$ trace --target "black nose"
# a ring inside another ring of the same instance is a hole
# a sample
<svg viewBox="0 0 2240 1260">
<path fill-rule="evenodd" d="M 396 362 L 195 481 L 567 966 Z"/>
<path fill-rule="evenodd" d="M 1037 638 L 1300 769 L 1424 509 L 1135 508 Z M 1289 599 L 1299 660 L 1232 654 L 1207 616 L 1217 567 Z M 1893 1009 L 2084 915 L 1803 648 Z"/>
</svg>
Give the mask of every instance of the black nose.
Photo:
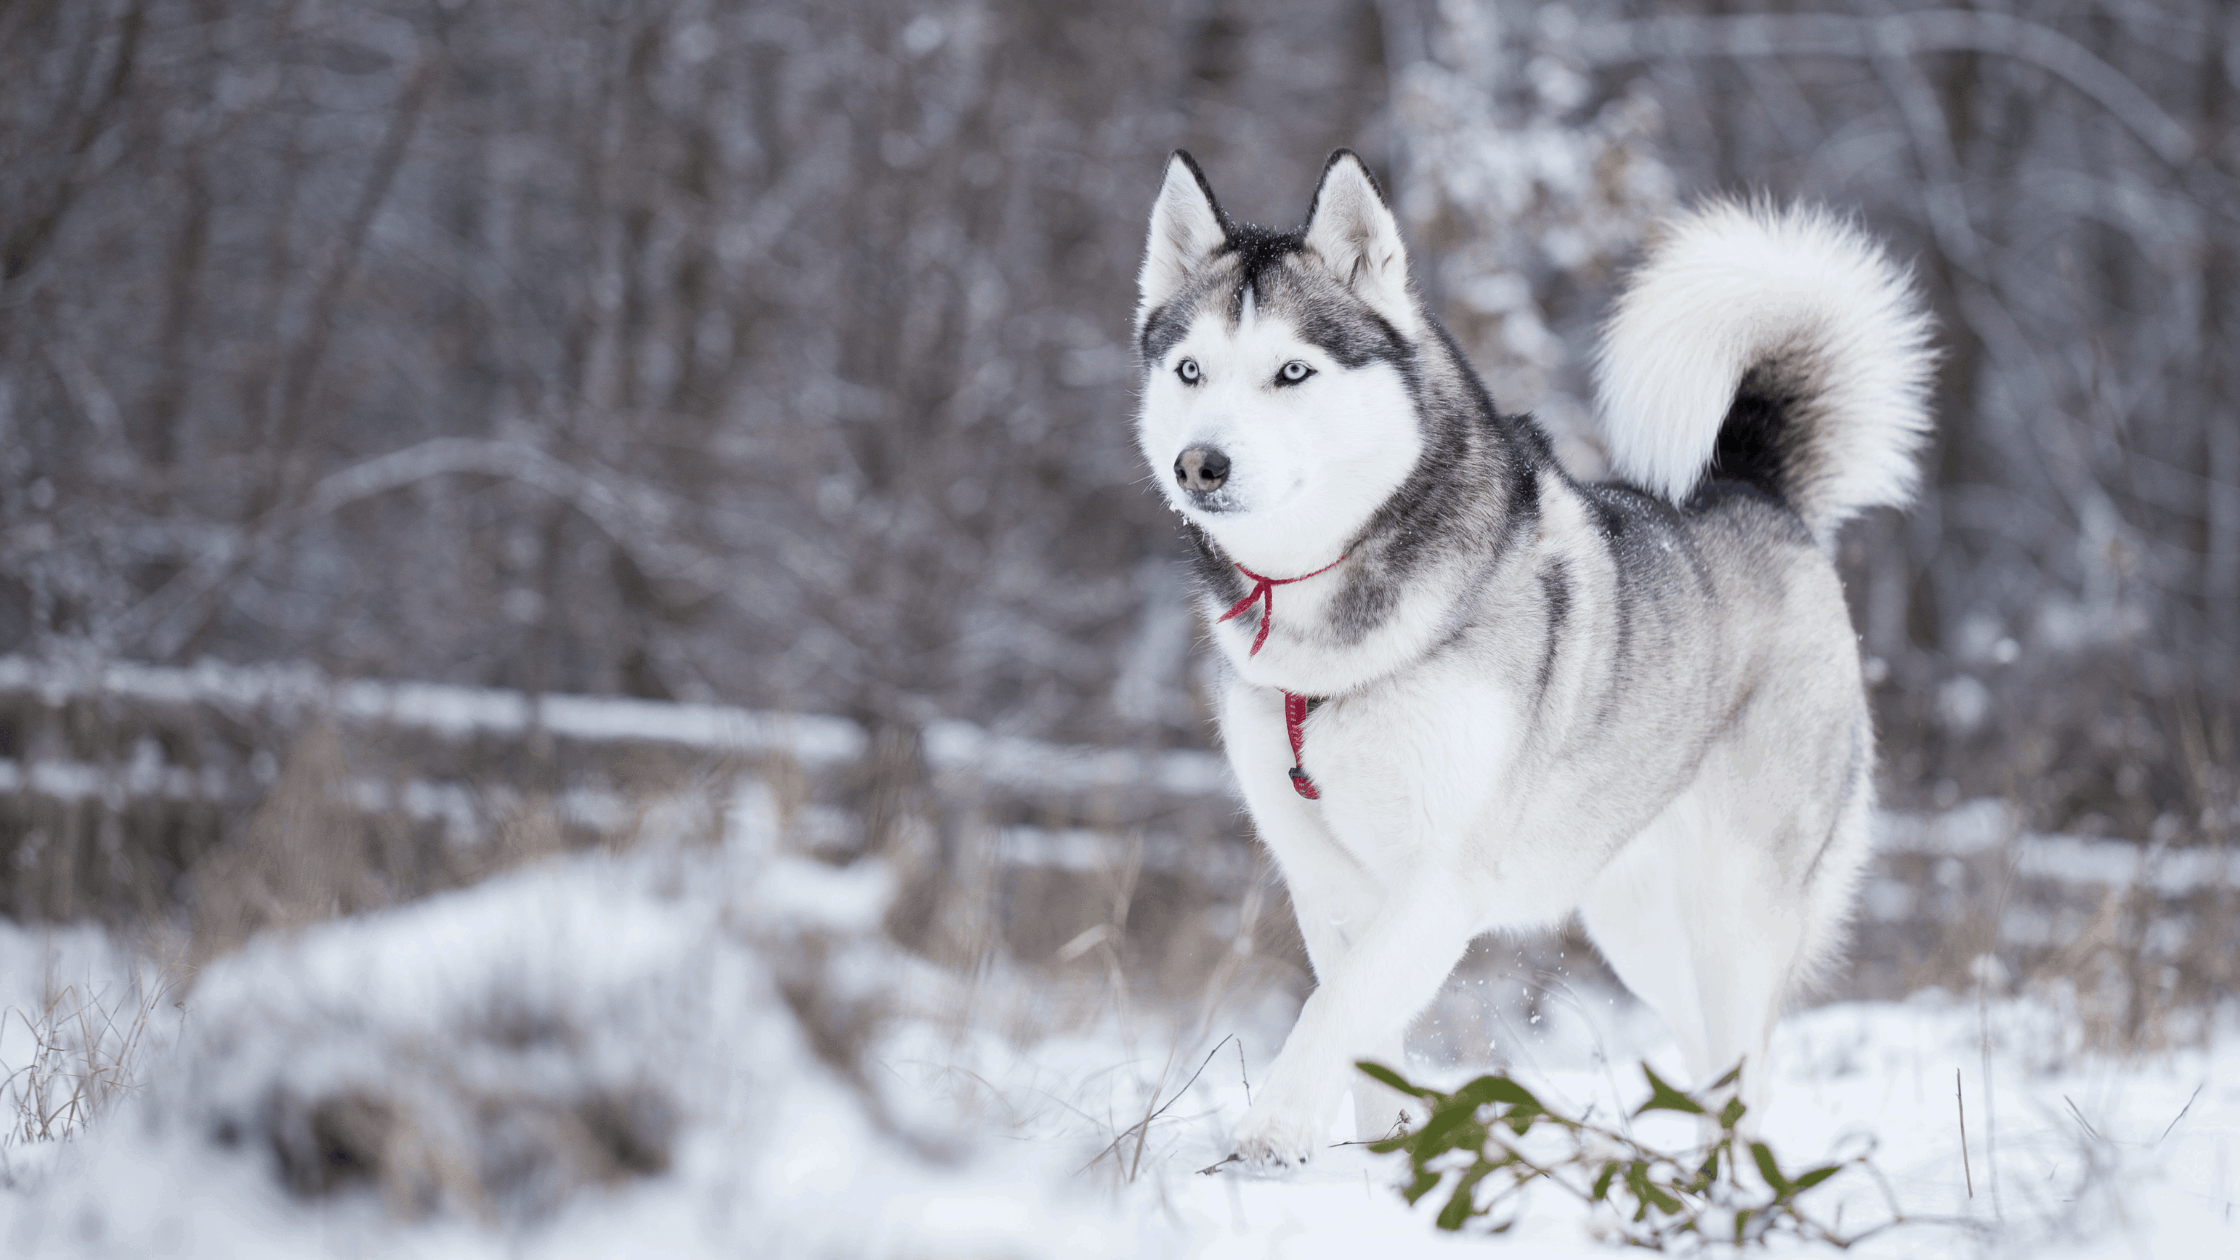
<svg viewBox="0 0 2240 1260">
<path fill-rule="evenodd" d="M 1183 488 L 1194 493 L 1208 493 L 1219 488 L 1224 482 L 1230 470 L 1230 459 L 1217 448 L 1193 446 L 1182 453 L 1175 462 L 1174 470 L 1177 481 Z"/>
</svg>

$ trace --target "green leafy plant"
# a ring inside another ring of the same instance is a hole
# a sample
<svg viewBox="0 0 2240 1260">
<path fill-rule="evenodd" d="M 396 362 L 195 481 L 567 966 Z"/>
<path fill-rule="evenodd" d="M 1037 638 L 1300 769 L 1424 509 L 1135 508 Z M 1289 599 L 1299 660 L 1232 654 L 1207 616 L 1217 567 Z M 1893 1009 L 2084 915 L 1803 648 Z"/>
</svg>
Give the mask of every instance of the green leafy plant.
<svg viewBox="0 0 2240 1260">
<path fill-rule="evenodd" d="M 1746 1106 L 1735 1096 L 1717 1107 L 1664 1081 L 1643 1064 L 1651 1095 L 1632 1116 L 1663 1110 L 1701 1117 L 1717 1132 L 1703 1144 L 1677 1152 L 1651 1148 L 1629 1132 L 1562 1115 L 1507 1075 L 1484 1075 L 1449 1093 L 1419 1085 L 1376 1063 L 1357 1064 L 1368 1076 L 1428 1103 L 1428 1115 L 1414 1131 L 1370 1144 L 1374 1152 L 1407 1154 L 1413 1179 L 1400 1190 L 1412 1205 L 1446 1186 L 1448 1195 L 1435 1223 L 1450 1232 L 1483 1217 L 1493 1233 L 1504 1232 L 1520 1219 L 1513 1213 L 1497 1220 L 1496 1212 L 1521 1204 L 1521 1195 L 1536 1182 L 1551 1185 L 1589 1205 L 1617 1241 L 1658 1251 L 1709 1244 L 1749 1245 L 1784 1236 L 1848 1247 L 1907 1219 L 1864 1153 L 1795 1173 L 1786 1172 L 1768 1145 L 1737 1131 Z M 1799 1200 L 1806 1192 L 1854 1166 L 1876 1179 L 1890 1208 L 1890 1219 L 1850 1235 L 1810 1214 Z M 1739 1066 L 1706 1091 L 1714 1095 L 1739 1082 Z"/>
</svg>

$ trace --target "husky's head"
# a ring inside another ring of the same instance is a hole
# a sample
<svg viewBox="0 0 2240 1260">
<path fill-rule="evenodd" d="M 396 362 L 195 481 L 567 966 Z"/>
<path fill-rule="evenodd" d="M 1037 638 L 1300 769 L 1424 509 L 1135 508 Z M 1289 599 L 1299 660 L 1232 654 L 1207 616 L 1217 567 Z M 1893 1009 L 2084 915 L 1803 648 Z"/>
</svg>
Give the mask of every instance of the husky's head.
<svg viewBox="0 0 2240 1260">
<path fill-rule="evenodd" d="M 1145 375 L 1138 441 L 1170 504 L 1211 537 L 1228 557 L 1271 577 L 1303 574 L 1330 564 L 1411 474 L 1425 447 L 1410 389 L 1425 319 L 1409 280 L 1406 255 L 1392 214 L 1360 158 L 1343 149 L 1331 156 L 1303 228 L 1290 234 L 1233 222 L 1220 210 L 1195 162 L 1182 152 L 1170 159 L 1151 223 L 1135 327 Z"/>
</svg>

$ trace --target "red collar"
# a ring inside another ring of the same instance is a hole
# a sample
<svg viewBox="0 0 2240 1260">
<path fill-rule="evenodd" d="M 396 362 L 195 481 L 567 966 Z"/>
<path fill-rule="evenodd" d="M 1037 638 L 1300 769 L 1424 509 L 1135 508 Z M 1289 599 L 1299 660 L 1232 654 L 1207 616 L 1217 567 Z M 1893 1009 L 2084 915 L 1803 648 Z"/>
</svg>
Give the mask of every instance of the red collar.
<svg viewBox="0 0 2240 1260">
<path fill-rule="evenodd" d="M 1250 593 L 1217 619 L 1216 625 L 1234 618 L 1256 603 L 1263 603 L 1263 611 L 1258 629 L 1247 656 L 1256 656 L 1268 636 L 1272 623 L 1273 587 L 1304 581 L 1333 569 L 1344 562 L 1343 554 L 1336 561 L 1310 573 L 1295 578 L 1275 579 L 1255 573 L 1239 563 L 1234 566 L 1255 583 Z"/>
<path fill-rule="evenodd" d="M 1234 566 L 1255 583 L 1251 592 L 1217 619 L 1217 624 L 1234 618 L 1256 603 L 1262 604 L 1262 616 L 1248 655 L 1256 656 L 1268 636 L 1272 623 L 1273 588 L 1317 577 L 1344 562 L 1342 554 L 1337 561 L 1300 577 L 1277 579 L 1255 573 L 1239 563 Z M 1289 772 L 1293 787 L 1304 799 L 1319 800 L 1319 790 L 1303 768 L 1303 724 L 1311 709 L 1320 702 L 1287 691 L 1283 692 L 1287 736 L 1294 755 L 1294 765 Z"/>
<path fill-rule="evenodd" d="M 1310 800 L 1319 800 L 1319 791 L 1303 767 L 1303 722 L 1312 710 L 1323 701 L 1319 698 L 1311 699 L 1284 690 L 1284 707 L 1288 740 L 1294 753 L 1294 765 L 1289 772 L 1292 785 L 1301 796 Z"/>
</svg>

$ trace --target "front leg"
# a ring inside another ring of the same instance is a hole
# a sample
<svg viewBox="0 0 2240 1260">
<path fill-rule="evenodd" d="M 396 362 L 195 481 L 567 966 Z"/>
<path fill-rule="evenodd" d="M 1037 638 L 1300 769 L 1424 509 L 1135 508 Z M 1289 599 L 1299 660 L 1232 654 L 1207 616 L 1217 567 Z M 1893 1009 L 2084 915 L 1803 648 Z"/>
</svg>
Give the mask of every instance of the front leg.
<svg viewBox="0 0 2240 1260">
<path fill-rule="evenodd" d="M 1295 844 L 1286 848 L 1292 856 L 1283 863 L 1284 878 L 1318 984 L 1327 984 L 1351 948 L 1355 936 L 1374 920 L 1386 896 L 1373 878 L 1330 840 L 1321 845 Z M 1410 1128 L 1424 1117 L 1417 1100 L 1363 1076 L 1348 1076 L 1355 1098 L 1356 1138 L 1374 1141 L 1391 1135 L 1396 1129 Z M 1405 1022 L 1381 1028 L 1375 1045 L 1360 1056 L 1403 1071 Z"/>
<path fill-rule="evenodd" d="M 1477 930 L 1470 897 L 1451 869 L 1414 872 L 1390 885 L 1381 905 L 1319 981 L 1236 1134 L 1236 1155 L 1253 1164 L 1288 1167 L 1303 1164 L 1322 1146 L 1337 1102 L 1357 1076 L 1356 1059 L 1388 1057 L 1397 1034 L 1430 1002 Z"/>
<path fill-rule="evenodd" d="M 1327 984 L 1352 946 L 1353 936 L 1374 921 L 1386 895 L 1360 865 L 1348 859 L 1344 862 L 1304 860 L 1285 862 L 1284 877 L 1318 984 Z M 1421 1121 L 1423 1113 L 1418 1100 L 1361 1075 L 1347 1077 L 1355 1098 L 1356 1139 L 1377 1141 Z M 1405 1021 L 1379 1029 L 1376 1044 L 1360 1056 L 1403 1071 L 1406 1026 Z M 1344 855 L 1332 841 L 1324 852 Z"/>
<path fill-rule="evenodd" d="M 1319 804 L 1302 799 L 1291 787 L 1288 770 L 1292 762 L 1278 693 L 1237 683 L 1224 698 L 1224 740 L 1261 839 L 1278 862 L 1317 983 L 1327 983 L 1355 936 L 1374 919 L 1386 896 L 1380 880 L 1338 842 L 1324 822 Z M 1421 1118 L 1408 1113 L 1412 1098 L 1361 1076 L 1350 1080 L 1356 1100 L 1356 1137 L 1367 1140 L 1381 1139 Z M 1377 1045 L 1364 1056 L 1397 1068 L 1403 1066 L 1403 1026 L 1385 1029 Z"/>
</svg>

